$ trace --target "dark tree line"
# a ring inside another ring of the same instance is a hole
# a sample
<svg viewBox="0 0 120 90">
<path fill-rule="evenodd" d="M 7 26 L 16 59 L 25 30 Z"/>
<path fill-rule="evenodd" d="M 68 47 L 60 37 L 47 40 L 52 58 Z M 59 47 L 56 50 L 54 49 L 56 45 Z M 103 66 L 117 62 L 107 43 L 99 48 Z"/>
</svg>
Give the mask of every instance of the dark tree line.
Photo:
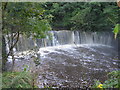
<svg viewBox="0 0 120 90">
<path fill-rule="evenodd" d="M 53 16 L 51 24 L 53 29 L 60 29 L 77 30 L 82 30 L 99 31 L 108 30 L 112 30 L 112 29 L 117 22 L 120 21 L 120 18 L 118 18 L 119 14 L 119 10 L 116 2 L 87 2 L 89 3 L 83 2 L 76 2 L 72 3 L 68 2 L 64 3 L 66 2 L 50 3 L 44 3 L 43 6 L 47 11 L 46 14 L 51 14 Z"/>
</svg>

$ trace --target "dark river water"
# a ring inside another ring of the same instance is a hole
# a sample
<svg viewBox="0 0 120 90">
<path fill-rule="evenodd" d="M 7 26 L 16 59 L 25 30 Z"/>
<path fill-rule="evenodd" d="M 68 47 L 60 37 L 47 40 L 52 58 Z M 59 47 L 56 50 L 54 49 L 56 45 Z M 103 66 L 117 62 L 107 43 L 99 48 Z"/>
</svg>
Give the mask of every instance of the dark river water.
<svg viewBox="0 0 120 90">
<path fill-rule="evenodd" d="M 40 48 L 38 52 L 38 53 L 40 60 L 38 65 L 36 66 L 34 62 L 33 52 L 31 51 L 28 52 L 28 51 L 20 53 L 16 53 L 16 60 L 14 69 L 17 70 L 23 70 L 23 68 L 27 67 L 27 69 L 37 73 L 37 75 L 36 84 L 37 84 L 39 88 L 48 87 L 81 87 L 79 88 L 89 87 L 94 84 L 94 80 L 98 80 L 102 83 L 103 82 L 107 79 L 107 73 L 112 71 L 114 70 L 118 70 L 118 67 L 120 62 L 118 59 L 118 54 L 113 47 L 109 46 L 95 44 L 91 45 L 84 44 L 78 45 L 72 44 L 74 45 L 65 45 L 49 47 Z M 10 62 L 10 57 L 9 59 L 9 64 Z"/>
</svg>

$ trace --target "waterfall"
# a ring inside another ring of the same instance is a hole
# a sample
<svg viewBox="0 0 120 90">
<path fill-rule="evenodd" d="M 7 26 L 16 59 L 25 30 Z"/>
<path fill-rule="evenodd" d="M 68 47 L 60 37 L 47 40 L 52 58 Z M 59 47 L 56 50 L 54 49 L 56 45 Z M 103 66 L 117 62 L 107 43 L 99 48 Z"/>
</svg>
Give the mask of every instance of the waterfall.
<svg viewBox="0 0 120 90">
<path fill-rule="evenodd" d="M 28 38 L 24 36 L 21 35 L 20 38 L 19 42 L 17 43 L 16 50 L 18 51 L 22 51 L 32 49 L 36 46 L 40 47 L 38 48 L 42 47 L 55 46 L 61 45 L 72 44 L 76 43 L 74 44 L 99 44 L 106 45 L 110 46 L 117 47 L 117 40 L 114 39 L 113 34 L 112 32 L 90 32 L 74 31 L 63 30 L 61 31 L 50 31 L 49 33 L 51 34 L 51 38 L 48 37 L 48 36 L 44 39 L 36 39 L 36 43 L 34 43 L 34 40 L 33 42 L 32 37 Z"/>
</svg>

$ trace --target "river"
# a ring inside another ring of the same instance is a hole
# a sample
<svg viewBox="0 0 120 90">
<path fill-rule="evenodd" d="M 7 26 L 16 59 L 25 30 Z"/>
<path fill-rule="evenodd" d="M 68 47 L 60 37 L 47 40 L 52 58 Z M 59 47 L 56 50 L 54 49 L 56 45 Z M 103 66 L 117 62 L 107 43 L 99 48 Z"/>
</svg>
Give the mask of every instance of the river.
<svg viewBox="0 0 120 90">
<path fill-rule="evenodd" d="M 120 61 L 118 59 L 117 44 L 117 40 L 114 40 L 113 35 L 112 33 L 106 32 L 96 33 L 98 32 L 89 32 L 69 31 L 51 31 L 52 39 L 48 39 L 48 36 L 46 39 L 42 40 L 36 39 L 36 41 L 34 41 L 30 38 L 21 37 L 19 42 L 16 48 L 15 58 L 16 58 L 14 70 L 18 71 L 23 70 L 27 65 L 27 69 L 33 71 L 38 74 L 37 75 L 37 80 L 36 84 L 41 88 L 46 87 L 81 87 L 79 88 L 89 87 L 94 84 L 94 80 L 99 80 L 102 82 L 107 79 L 107 73 L 112 71 L 115 70 L 119 70 L 119 65 Z M 32 51 L 31 49 L 36 46 L 37 46 L 37 53 Z M 11 58 L 9 55 L 9 62 L 7 63 L 11 63 Z M 38 58 L 37 63 L 33 63 L 35 62 L 35 58 Z"/>
</svg>

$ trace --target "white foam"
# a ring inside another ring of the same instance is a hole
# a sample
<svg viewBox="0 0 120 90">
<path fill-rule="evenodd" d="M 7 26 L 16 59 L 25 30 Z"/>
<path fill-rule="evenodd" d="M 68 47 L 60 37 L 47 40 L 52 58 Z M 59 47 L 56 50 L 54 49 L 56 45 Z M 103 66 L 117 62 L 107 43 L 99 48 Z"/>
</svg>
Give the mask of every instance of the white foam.
<svg viewBox="0 0 120 90">
<path fill-rule="evenodd" d="M 64 51 L 68 50 L 67 51 L 71 49 L 74 49 L 72 48 L 76 46 L 74 44 L 72 45 L 61 45 L 57 46 L 45 47 L 39 49 L 38 54 L 39 52 L 41 56 L 44 56 L 48 54 L 54 52 L 59 53 L 61 53 L 55 50 L 57 49 L 62 50 L 66 50 Z M 47 52 L 48 53 L 45 52 L 46 50 Z"/>
<path fill-rule="evenodd" d="M 62 55 L 62 52 L 56 50 L 56 49 L 66 51 L 72 54 L 73 53 L 77 53 L 75 51 L 75 47 L 82 47 L 90 49 L 94 51 L 96 49 L 91 48 L 91 46 L 105 46 L 107 45 L 95 44 L 76 44 L 78 45 L 72 44 L 68 44 L 66 45 L 53 46 L 45 47 L 40 48 L 38 52 L 37 53 L 40 54 L 41 57 L 44 57 L 48 54 L 53 52 L 57 53 L 61 53 Z M 22 58 L 27 57 L 31 55 L 34 55 L 35 53 L 33 50 L 27 50 L 29 51 L 17 52 L 15 54 L 15 58 Z M 9 63 L 10 62 L 12 62 L 12 58 L 10 55 L 8 58 Z M 110 46 L 106 46 L 111 48 L 113 47 Z"/>
</svg>

